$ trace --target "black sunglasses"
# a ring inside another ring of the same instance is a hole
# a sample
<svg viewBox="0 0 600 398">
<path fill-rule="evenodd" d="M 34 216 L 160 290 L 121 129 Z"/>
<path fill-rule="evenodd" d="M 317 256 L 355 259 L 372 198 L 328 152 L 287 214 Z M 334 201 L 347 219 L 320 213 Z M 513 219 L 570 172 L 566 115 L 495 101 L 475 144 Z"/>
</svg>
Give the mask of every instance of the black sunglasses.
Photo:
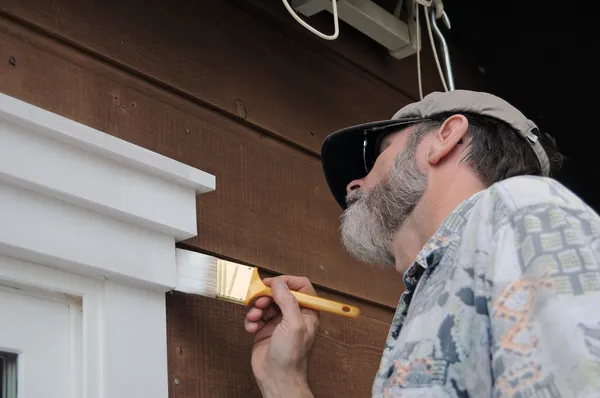
<svg viewBox="0 0 600 398">
<path fill-rule="evenodd" d="M 369 173 L 374 165 L 376 160 L 379 155 L 378 148 L 381 141 L 386 135 L 392 132 L 397 131 L 399 127 L 421 122 L 429 119 L 417 118 L 413 118 L 411 119 L 405 119 L 396 123 L 370 128 L 364 130 L 363 151 L 363 160 L 366 173 Z"/>
</svg>

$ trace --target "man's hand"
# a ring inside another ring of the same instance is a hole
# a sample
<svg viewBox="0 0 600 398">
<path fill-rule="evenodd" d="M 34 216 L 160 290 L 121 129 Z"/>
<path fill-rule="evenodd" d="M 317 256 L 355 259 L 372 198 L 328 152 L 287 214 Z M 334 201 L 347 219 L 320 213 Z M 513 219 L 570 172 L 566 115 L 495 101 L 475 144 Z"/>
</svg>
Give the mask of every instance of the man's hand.
<svg viewBox="0 0 600 398">
<path fill-rule="evenodd" d="M 281 397 L 298 398 L 312 397 L 308 384 L 307 378 L 308 356 L 314 342 L 316 331 L 320 323 L 318 313 L 309 309 L 301 308 L 290 290 L 316 295 L 314 288 L 308 279 L 301 277 L 282 276 L 274 278 L 267 278 L 263 281 L 273 289 L 273 299 L 266 297 L 262 297 L 256 300 L 253 306 L 248 312 L 245 319 L 245 327 L 248 332 L 255 334 L 255 342 L 252 354 L 252 369 L 264 397 Z"/>
</svg>

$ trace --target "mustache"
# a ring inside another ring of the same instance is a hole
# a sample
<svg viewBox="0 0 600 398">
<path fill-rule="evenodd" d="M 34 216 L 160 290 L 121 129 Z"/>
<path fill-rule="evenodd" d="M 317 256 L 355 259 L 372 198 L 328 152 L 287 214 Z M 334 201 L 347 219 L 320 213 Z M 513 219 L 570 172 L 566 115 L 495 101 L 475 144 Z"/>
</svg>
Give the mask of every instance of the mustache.
<svg viewBox="0 0 600 398">
<path fill-rule="evenodd" d="M 360 191 L 360 189 L 355 189 L 346 195 L 346 201 L 347 207 L 349 207 L 356 203 L 358 201 L 363 197 L 363 192 Z"/>
</svg>

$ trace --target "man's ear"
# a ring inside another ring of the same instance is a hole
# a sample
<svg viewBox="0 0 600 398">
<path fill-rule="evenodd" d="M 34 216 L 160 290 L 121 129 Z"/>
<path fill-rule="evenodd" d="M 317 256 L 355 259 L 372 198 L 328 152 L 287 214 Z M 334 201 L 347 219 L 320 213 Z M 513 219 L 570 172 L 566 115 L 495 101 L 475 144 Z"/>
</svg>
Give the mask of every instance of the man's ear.
<svg viewBox="0 0 600 398">
<path fill-rule="evenodd" d="M 446 119 L 435 135 L 434 142 L 428 153 L 428 162 L 431 164 L 436 164 L 442 160 L 446 156 L 458 145 L 463 143 L 468 129 L 468 120 L 464 115 L 458 114 L 454 114 Z"/>
</svg>

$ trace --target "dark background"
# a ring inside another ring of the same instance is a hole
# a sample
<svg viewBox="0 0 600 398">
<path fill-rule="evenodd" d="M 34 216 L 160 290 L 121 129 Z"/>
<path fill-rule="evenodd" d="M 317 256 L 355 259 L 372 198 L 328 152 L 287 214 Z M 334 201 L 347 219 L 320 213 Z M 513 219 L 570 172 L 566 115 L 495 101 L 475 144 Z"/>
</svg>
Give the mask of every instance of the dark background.
<svg viewBox="0 0 600 398">
<path fill-rule="evenodd" d="M 559 3 L 512 1 L 497 2 L 465 0 L 448 0 L 443 3 L 453 26 L 447 37 L 451 45 L 458 48 L 469 57 L 467 61 L 478 67 L 494 93 L 503 97 L 520 109 L 542 129 L 555 137 L 562 153 L 568 157 L 561 172 L 554 176 L 580 196 L 596 210 L 600 210 L 600 195 L 594 194 L 595 186 L 600 179 L 600 170 L 597 166 L 597 160 L 600 156 L 596 143 L 595 111 L 599 64 L 594 62 L 598 46 L 596 39 L 593 11 L 583 3 L 568 8 Z"/>
</svg>

